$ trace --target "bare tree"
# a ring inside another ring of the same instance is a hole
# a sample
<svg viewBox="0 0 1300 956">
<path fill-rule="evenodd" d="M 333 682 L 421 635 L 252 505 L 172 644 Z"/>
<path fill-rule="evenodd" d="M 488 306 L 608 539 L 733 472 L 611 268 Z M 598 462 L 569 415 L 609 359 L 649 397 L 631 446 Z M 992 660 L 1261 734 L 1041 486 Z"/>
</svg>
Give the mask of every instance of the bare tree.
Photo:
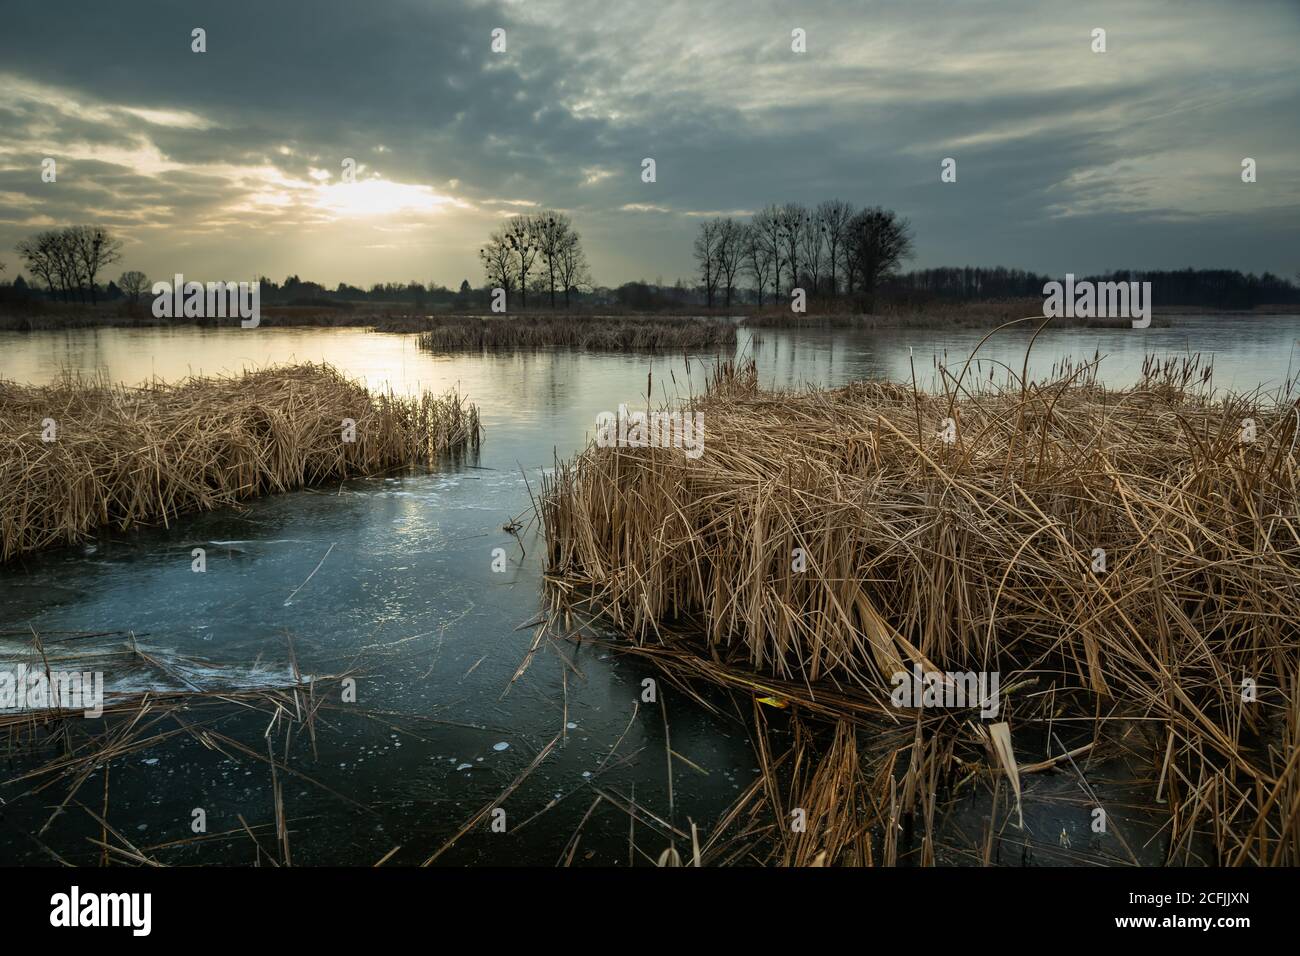
<svg viewBox="0 0 1300 956">
<path fill-rule="evenodd" d="M 43 240 L 49 248 L 56 266 L 56 274 L 61 288 L 63 301 L 68 301 L 75 291 L 84 302 L 84 293 L 80 268 L 80 262 L 72 235 L 66 230 L 54 231 L 43 234 Z"/>
<path fill-rule="evenodd" d="M 828 200 L 818 205 L 817 214 L 823 225 L 827 252 L 830 285 L 829 292 L 833 295 L 838 293 L 837 266 L 843 254 L 845 238 L 849 223 L 854 213 L 852 205 L 842 200 Z"/>
<path fill-rule="evenodd" d="M 75 258 L 78 268 L 88 287 L 92 305 L 96 300 L 96 278 L 101 269 L 121 259 L 122 242 L 102 226 L 75 226 L 64 231 L 65 237 L 70 246 L 70 254 Z"/>
<path fill-rule="evenodd" d="M 55 295 L 55 282 L 58 275 L 58 265 L 50 238 L 56 233 L 44 232 L 30 239 L 22 240 L 14 247 L 25 263 L 28 270 L 32 275 L 45 281 L 51 296 Z"/>
<path fill-rule="evenodd" d="M 723 285 L 726 308 L 730 309 L 735 281 L 744 259 L 744 242 L 745 230 L 743 226 L 730 217 L 715 220 L 717 243 L 717 253 L 716 258 L 718 275 Z"/>
<path fill-rule="evenodd" d="M 487 283 L 489 288 L 503 288 L 508 296 L 514 287 L 513 258 L 504 226 L 490 234 L 487 244 L 479 250 L 479 255 L 484 264 Z"/>
<path fill-rule="evenodd" d="M 777 215 L 780 229 L 780 239 L 790 278 L 790 290 L 800 285 L 799 267 L 800 257 L 800 240 L 803 222 L 806 217 L 806 211 L 802 205 L 795 203 L 787 203 L 780 207 Z"/>
<path fill-rule="evenodd" d="M 799 241 L 801 260 L 804 264 L 807 276 L 811 281 L 811 292 L 816 295 L 820 290 L 821 267 L 825 242 L 825 228 L 818 213 L 815 211 L 803 219 L 800 224 Z"/>
<path fill-rule="evenodd" d="M 571 223 L 565 214 L 545 210 L 534 218 L 535 234 L 542 263 L 546 271 L 551 308 L 555 309 L 556 299 L 556 284 L 559 277 L 559 260 L 565 239 L 572 229 Z"/>
<path fill-rule="evenodd" d="M 565 308 L 570 308 L 570 293 L 591 284 L 591 278 L 585 253 L 582 247 L 579 233 L 573 229 L 569 229 L 564 236 L 557 254 L 559 276 L 563 287 Z"/>
<path fill-rule="evenodd" d="M 96 301 L 96 283 L 99 271 L 120 259 L 122 242 L 101 226 L 74 226 L 58 230 L 47 230 L 19 243 L 16 248 L 27 264 L 32 274 L 45 280 L 51 295 L 55 293 L 56 282 L 63 300 L 68 301 L 74 291 L 84 301 L 88 290 L 92 304 Z"/>
<path fill-rule="evenodd" d="M 142 272 L 135 270 L 123 271 L 117 281 L 118 287 L 133 303 L 138 302 L 139 298 L 150 285 L 148 277 Z"/>
<path fill-rule="evenodd" d="M 713 307 L 714 297 L 719 277 L 718 249 L 719 239 L 718 232 L 720 220 L 711 220 L 700 223 L 700 228 L 694 243 L 694 255 L 699 265 L 700 273 L 706 294 L 706 304 L 709 309 Z"/>
<path fill-rule="evenodd" d="M 770 205 L 753 216 L 752 226 L 756 233 L 756 240 L 762 243 L 767 257 L 771 265 L 774 298 L 780 298 L 780 279 L 783 262 L 783 245 L 781 239 L 781 221 L 780 210 L 776 207 Z"/>
<path fill-rule="evenodd" d="M 742 248 L 744 268 L 755 281 L 758 299 L 758 306 L 762 308 L 764 288 L 773 269 L 773 251 L 767 242 L 756 216 L 754 222 L 743 227 Z"/>
<path fill-rule="evenodd" d="M 848 230 L 848 247 L 862 290 L 867 310 L 873 310 L 876 290 L 881 283 L 896 271 L 901 261 L 913 256 L 913 245 L 909 223 L 891 210 L 873 207 L 861 211 L 852 218 Z"/>
<path fill-rule="evenodd" d="M 506 225 L 505 235 L 519 278 L 519 286 L 521 294 L 521 308 L 526 309 L 526 303 L 528 276 L 539 253 L 538 224 L 531 215 L 518 215 L 511 218 Z"/>
<path fill-rule="evenodd" d="M 855 246 L 850 226 L 846 226 L 843 249 L 843 258 L 846 295 L 852 296 L 856 288 L 859 268 L 859 264 L 855 254 Z"/>
</svg>

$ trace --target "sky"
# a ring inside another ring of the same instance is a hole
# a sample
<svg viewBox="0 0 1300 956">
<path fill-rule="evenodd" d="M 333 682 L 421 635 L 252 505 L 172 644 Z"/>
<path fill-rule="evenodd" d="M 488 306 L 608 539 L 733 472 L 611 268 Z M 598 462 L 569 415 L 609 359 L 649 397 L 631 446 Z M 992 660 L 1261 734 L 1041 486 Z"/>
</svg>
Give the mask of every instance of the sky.
<svg viewBox="0 0 1300 956">
<path fill-rule="evenodd" d="M 85 222 L 106 225 L 125 241 L 121 269 L 224 280 L 295 274 L 329 285 L 403 281 L 482 284 L 477 252 L 489 232 L 511 214 L 548 207 L 568 212 L 582 236 L 597 284 L 690 278 L 692 239 L 702 217 L 749 214 L 769 203 L 837 198 L 895 209 L 912 223 L 917 254 L 908 266 L 1007 265 L 1060 276 L 1121 268 L 1219 267 L 1296 276 L 1300 263 L 1300 0 L 948 0 L 766 2 L 762 0 L 370 0 L 266 0 L 81 2 L 7 4 L 0 33 L 0 256 L 10 278 L 21 268 L 13 244 L 42 229 Z M 956 159 L 956 182 L 940 182 L 943 159 Z M 1256 160 L 1256 182 L 1241 182 L 1245 157 Z M 642 159 L 655 159 L 656 182 L 642 181 Z M 192 51 L 194 28 L 206 31 L 206 53 Z M 344 160 L 355 160 L 356 182 L 343 182 Z M 41 180 L 46 158 L 55 159 L 55 182 Z M 1106 52 L 1093 51 L 1096 28 L 1105 29 Z M 505 30 L 505 52 L 491 50 L 496 29 Z M 792 50 L 794 30 L 804 31 L 806 52 Z"/>
</svg>

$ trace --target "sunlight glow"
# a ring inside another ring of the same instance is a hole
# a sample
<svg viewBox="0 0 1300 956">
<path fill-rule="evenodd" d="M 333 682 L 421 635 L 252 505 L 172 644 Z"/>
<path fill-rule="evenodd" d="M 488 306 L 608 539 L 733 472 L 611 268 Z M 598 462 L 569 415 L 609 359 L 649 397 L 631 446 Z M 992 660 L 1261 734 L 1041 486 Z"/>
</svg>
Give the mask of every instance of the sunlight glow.
<svg viewBox="0 0 1300 956">
<path fill-rule="evenodd" d="M 458 204 L 454 198 L 435 193 L 430 186 L 399 183 L 376 178 L 349 183 L 336 183 L 320 186 L 313 197 L 316 207 L 339 216 L 357 217 L 387 215 L 401 212 L 429 212 L 438 210 L 445 206 Z"/>
</svg>

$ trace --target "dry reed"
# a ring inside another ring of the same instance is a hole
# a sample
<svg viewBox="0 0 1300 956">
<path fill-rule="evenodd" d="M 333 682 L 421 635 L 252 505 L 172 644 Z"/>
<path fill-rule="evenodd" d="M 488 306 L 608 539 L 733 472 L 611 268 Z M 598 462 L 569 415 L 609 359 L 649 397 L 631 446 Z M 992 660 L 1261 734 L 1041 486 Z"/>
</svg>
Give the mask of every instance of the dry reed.
<svg viewBox="0 0 1300 956">
<path fill-rule="evenodd" d="M 600 351 L 703 351 L 734 347 L 737 338 L 735 323 L 710 319 L 663 317 L 626 318 L 613 316 L 576 317 L 526 314 L 499 318 L 468 316 L 430 317 L 428 330 L 421 334 L 418 341 L 421 348 L 437 352 L 509 348 L 526 349 L 557 346 Z"/>
<path fill-rule="evenodd" d="M 182 513 L 220 508 L 260 494 L 288 491 L 321 482 L 381 473 L 405 466 L 432 463 L 442 454 L 477 445 L 480 432 L 477 408 L 454 394 L 408 398 L 372 392 L 329 366 L 308 364 L 251 371 L 233 377 L 191 378 L 173 385 L 158 383 L 136 388 L 66 377 L 52 386 L 25 386 L 0 381 L 0 561 L 28 551 L 72 542 L 101 527 L 125 529 L 142 524 L 163 523 Z M 345 418 L 355 423 L 355 441 L 345 441 Z"/>
<path fill-rule="evenodd" d="M 861 828 L 873 826 L 883 863 L 897 862 L 899 821 L 919 820 L 924 838 L 915 859 L 935 862 L 935 794 L 980 779 L 1015 821 L 1021 779 L 1037 772 L 1082 774 L 1073 757 L 1137 752 L 1150 770 L 1145 804 L 1163 815 L 1165 862 L 1300 864 L 1300 501 L 1296 449 L 1300 409 L 1275 397 L 1216 395 L 1197 357 L 1147 363 L 1139 385 L 1114 391 L 1096 383 L 1096 363 L 1063 366 L 1045 383 L 1014 376 L 999 388 L 940 367 L 933 393 L 885 382 L 795 393 L 760 390 L 753 367 L 722 366 L 698 408 L 706 414 L 705 454 L 697 462 L 672 449 L 592 447 L 548 481 L 541 501 L 552 606 L 561 613 L 595 613 L 630 640 L 629 649 L 657 660 L 683 680 L 702 678 L 791 704 L 793 719 L 830 723 L 817 748 L 801 743 L 789 750 L 787 788 L 818 816 L 817 839 L 799 841 L 787 834 L 770 754 L 761 754 L 766 773 L 726 821 L 767 838 L 766 848 L 715 832 L 705 852 L 708 859 L 827 864 L 868 861 Z M 1011 756 L 974 710 L 898 709 L 889 701 L 894 677 L 917 666 L 926 671 L 999 672 L 1000 714 L 1021 753 Z M 1000 837 L 991 828 L 965 859 L 995 860 Z M 858 758 L 849 725 L 872 727 L 870 754 Z M 1045 762 L 1023 753 L 1030 739 L 1050 745 Z M 955 441 L 943 440 L 944 419 L 955 424 Z M 804 552 L 807 571 L 796 569 L 795 548 Z"/>
</svg>

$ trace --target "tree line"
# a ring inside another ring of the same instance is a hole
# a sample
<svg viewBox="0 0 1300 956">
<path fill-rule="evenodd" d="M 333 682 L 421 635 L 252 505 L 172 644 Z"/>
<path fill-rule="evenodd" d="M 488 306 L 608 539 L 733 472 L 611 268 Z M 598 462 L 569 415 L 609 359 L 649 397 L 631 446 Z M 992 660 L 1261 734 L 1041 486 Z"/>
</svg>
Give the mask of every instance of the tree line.
<svg viewBox="0 0 1300 956">
<path fill-rule="evenodd" d="M 536 286 L 548 292 L 551 309 L 557 305 L 557 291 L 561 294 L 566 308 L 570 306 L 571 294 L 591 285 L 591 279 L 588 264 L 579 233 L 568 216 L 556 211 L 545 210 L 513 216 L 491 234 L 479 252 L 489 288 L 504 288 L 508 299 L 517 289 L 520 297 L 520 307 L 526 309 L 530 275 L 536 274 Z"/>
<path fill-rule="evenodd" d="M 1081 275 L 1077 279 L 1096 282 L 1149 281 L 1160 305 L 1244 308 L 1300 302 L 1300 287 L 1288 280 L 1268 272 L 1258 275 L 1233 270 L 1188 268 L 1181 270 L 1119 270 L 1101 274 Z M 1003 267 L 985 268 L 967 266 L 917 270 L 892 277 L 888 285 L 891 297 L 901 299 L 979 300 L 1041 296 L 1044 284 L 1050 281 L 1060 281 L 1062 277 Z"/>
<path fill-rule="evenodd" d="M 760 305 L 768 288 L 774 300 L 799 287 L 810 297 L 845 295 L 859 298 L 869 310 L 879 289 L 915 251 L 910 224 L 893 211 L 878 206 L 859 209 L 842 200 L 827 200 L 810 209 L 797 203 L 767 206 L 745 222 L 727 216 L 701 222 L 693 245 L 707 307 L 712 307 L 720 294 L 726 307 L 731 307 L 739 276 L 751 279 Z"/>
<path fill-rule="evenodd" d="M 97 278 L 104 269 L 121 258 L 122 242 L 104 227 L 80 225 L 41 232 L 30 238 L 20 241 L 15 247 L 31 275 L 45 283 L 51 298 L 58 296 L 68 302 L 74 297 L 85 303 L 88 298 L 93 305 L 96 300 Z M 124 293 L 138 295 L 147 281 L 142 273 L 127 272 L 120 277 L 133 285 L 138 281 L 141 288 L 123 289 Z"/>
<path fill-rule="evenodd" d="M 891 211 L 877 207 L 858 210 L 838 199 L 808 209 L 797 204 L 770 205 L 746 221 L 721 216 L 701 223 L 693 247 L 699 270 L 699 284 L 629 282 L 615 289 L 595 288 L 579 233 L 565 214 L 549 211 L 513 216 L 494 231 L 479 252 L 486 273 L 486 289 L 474 290 L 466 279 L 455 292 L 436 282 L 377 283 L 366 289 L 340 282 L 334 290 L 292 274 L 281 284 L 260 276 L 263 301 L 340 308 L 351 302 L 404 302 L 416 307 L 480 308 L 490 300 L 491 288 L 503 288 L 525 308 L 531 294 L 549 296 L 550 307 L 571 307 L 575 299 L 647 311 L 758 302 L 802 287 L 810 298 L 848 296 L 870 311 L 878 297 L 919 307 L 932 300 L 956 301 L 1040 297 L 1045 283 L 1062 277 L 1006 267 L 939 267 L 900 272 L 898 266 L 913 253 L 910 225 Z M 15 246 L 33 282 L 43 285 L 49 299 L 97 303 L 105 268 L 121 259 L 122 242 L 103 226 L 80 225 L 42 231 Z M 1300 284 L 1267 272 L 1259 275 L 1234 270 L 1125 270 L 1077 277 L 1094 281 L 1150 281 L 1159 304 L 1234 309 L 1300 303 Z M 106 284 L 106 298 L 138 300 L 151 286 L 146 274 L 130 269 Z M 0 283 L 0 299 L 30 299 L 33 291 L 20 273 L 11 283 Z"/>
</svg>

